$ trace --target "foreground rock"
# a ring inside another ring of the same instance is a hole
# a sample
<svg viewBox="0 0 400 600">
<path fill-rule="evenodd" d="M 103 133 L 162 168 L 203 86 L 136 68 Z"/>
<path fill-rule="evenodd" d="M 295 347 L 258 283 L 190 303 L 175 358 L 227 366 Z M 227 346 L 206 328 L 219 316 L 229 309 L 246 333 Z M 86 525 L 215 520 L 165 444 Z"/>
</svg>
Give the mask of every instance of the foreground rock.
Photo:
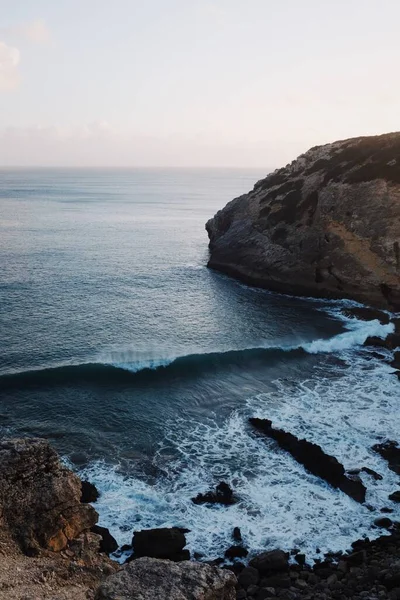
<svg viewBox="0 0 400 600">
<path fill-rule="evenodd" d="M 17 541 L 24 552 L 31 555 L 38 553 L 40 548 L 56 551 L 63 550 L 71 540 L 78 537 L 81 533 L 89 530 L 97 521 L 98 515 L 91 505 L 81 503 L 81 480 L 74 474 L 61 464 L 56 453 L 45 439 L 13 439 L 0 442 L 0 506 L 2 518 L 2 524 Z"/>
<path fill-rule="evenodd" d="M 133 559 L 141 557 L 149 557 L 163 559 L 168 559 L 177 562 L 191 559 L 189 550 L 183 550 L 186 545 L 185 530 L 175 527 L 173 528 L 164 528 L 138 531 L 134 532 L 132 543 L 134 552 Z"/>
<path fill-rule="evenodd" d="M 146 558 L 141 558 L 132 562 L 117 573 L 109 577 L 99 588 L 96 595 L 96 600 L 234 600 L 236 596 L 235 588 L 236 578 L 232 572 L 204 564 L 191 562 L 185 562 L 177 564 L 169 561 Z"/>
<path fill-rule="evenodd" d="M 210 240 L 210 254 L 209 266 L 255 285 L 284 293 L 339 298 L 345 297 L 382 307 L 399 310 L 400 303 L 400 132 L 380 136 L 355 138 L 313 148 L 285 167 L 276 171 L 257 183 L 252 191 L 234 200 L 209 220 L 206 226 Z"/>
<path fill-rule="evenodd" d="M 256 429 L 277 442 L 279 446 L 288 452 L 311 473 L 323 479 L 336 488 L 340 489 L 355 500 L 361 503 L 365 501 L 366 488 L 358 477 L 351 478 L 346 476 L 344 467 L 335 457 L 325 454 L 321 447 L 306 440 L 298 438 L 292 434 L 272 427 L 272 422 L 266 419 L 250 418 L 250 422 Z"/>
</svg>

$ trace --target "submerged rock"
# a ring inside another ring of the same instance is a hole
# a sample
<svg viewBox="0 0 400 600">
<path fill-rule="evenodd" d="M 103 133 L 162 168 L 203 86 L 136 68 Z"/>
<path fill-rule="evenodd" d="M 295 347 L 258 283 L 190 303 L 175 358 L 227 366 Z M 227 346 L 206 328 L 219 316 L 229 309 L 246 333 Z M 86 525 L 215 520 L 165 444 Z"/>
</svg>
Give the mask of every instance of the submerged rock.
<svg viewBox="0 0 400 600">
<path fill-rule="evenodd" d="M 236 599 L 236 577 L 232 572 L 208 565 L 194 562 L 172 563 L 170 561 L 147 558 L 141 558 L 132 562 L 117 573 L 111 576 L 99 587 L 95 596 L 96 600 L 232 600 Z"/>
<path fill-rule="evenodd" d="M 338 488 L 358 502 L 363 503 L 365 500 L 366 489 L 359 477 L 355 476 L 347 477 L 343 466 L 335 457 L 325 454 L 321 447 L 306 440 L 297 438 L 295 435 L 272 427 L 272 422 L 266 419 L 250 418 L 249 421 L 256 429 L 276 441 L 280 447 L 287 451 L 310 472 L 330 483 L 333 487 Z"/>
<path fill-rule="evenodd" d="M 206 227 L 210 240 L 210 255 L 209 266 L 252 284 L 276 291 L 292 294 L 336 298 L 350 298 L 373 305 L 398 310 L 400 304 L 400 132 L 378 136 L 353 138 L 313 148 L 285 167 L 277 170 L 256 184 L 252 191 L 232 201 L 207 222 Z"/>
<path fill-rule="evenodd" d="M 233 491 L 230 487 L 226 482 L 220 482 L 216 487 L 215 491 L 209 491 L 204 494 L 199 493 L 195 498 L 192 498 L 193 503 L 198 504 L 202 504 L 206 503 L 215 504 L 231 505 L 237 502 L 234 496 Z"/>
<path fill-rule="evenodd" d="M 81 503 L 81 481 L 77 476 L 60 463 L 57 454 L 45 439 L 12 439 L 0 442 L 0 510 L 2 517 L 2 524 L 18 542 L 26 554 L 37 554 L 40 547 L 54 551 L 59 551 L 65 548 L 69 542 L 91 528 L 97 521 L 98 515 L 91 505 Z"/>
<path fill-rule="evenodd" d="M 189 550 L 183 550 L 186 545 L 185 530 L 175 527 L 171 528 L 165 528 L 144 530 L 134 532 L 132 540 L 132 544 L 134 552 L 133 559 L 141 557 L 149 557 L 163 559 L 168 559 L 176 562 L 190 559 L 190 554 Z"/>
</svg>

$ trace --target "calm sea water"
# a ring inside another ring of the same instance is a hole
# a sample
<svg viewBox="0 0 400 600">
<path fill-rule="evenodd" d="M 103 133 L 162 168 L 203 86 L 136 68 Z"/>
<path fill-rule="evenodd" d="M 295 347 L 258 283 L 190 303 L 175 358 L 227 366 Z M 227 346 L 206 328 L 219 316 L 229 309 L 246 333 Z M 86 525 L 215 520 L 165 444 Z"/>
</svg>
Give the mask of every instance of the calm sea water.
<svg viewBox="0 0 400 600">
<path fill-rule="evenodd" d="M 360 346 L 369 334 L 385 335 L 385 327 L 343 318 L 341 304 L 285 297 L 248 287 L 206 268 L 208 252 L 204 222 L 230 199 L 249 190 L 265 173 L 246 170 L 0 170 L 0 422 L 2 435 L 30 435 L 47 437 L 73 467 L 96 483 L 103 493 L 97 507 L 101 523 L 109 527 L 121 544 L 129 541 L 133 529 L 176 524 L 190 528 L 189 547 L 212 559 L 230 545 L 233 526 L 240 525 L 245 542 L 251 549 L 300 547 L 312 556 L 316 549 L 345 549 L 354 538 L 371 533 L 370 526 L 376 515 L 304 471 L 302 467 L 270 443 L 255 436 L 246 423 L 249 416 L 257 415 L 321 445 L 349 468 L 368 466 L 385 475 L 380 483 L 365 476 L 369 503 L 379 509 L 396 486 L 395 476 L 370 448 L 379 438 L 396 437 L 400 428 L 397 381 L 389 376 L 391 369 Z M 233 507 L 194 506 L 190 498 L 223 480 L 230 481 L 241 501 Z"/>
</svg>

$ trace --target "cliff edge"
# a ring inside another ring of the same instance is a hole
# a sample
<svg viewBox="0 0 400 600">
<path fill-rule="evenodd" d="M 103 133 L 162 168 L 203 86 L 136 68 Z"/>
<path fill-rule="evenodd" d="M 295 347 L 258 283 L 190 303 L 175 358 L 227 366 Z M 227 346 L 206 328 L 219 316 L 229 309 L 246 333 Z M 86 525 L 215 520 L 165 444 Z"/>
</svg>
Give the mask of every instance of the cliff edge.
<svg viewBox="0 0 400 600">
<path fill-rule="evenodd" d="M 400 132 L 377 136 L 354 138 L 313 148 L 285 167 L 277 170 L 255 184 L 252 191 L 230 202 L 205 224 L 210 240 L 210 267 L 238 278 L 250 284 L 289 294 L 334 298 L 347 298 L 393 310 L 400 310 Z"/>
</svg>

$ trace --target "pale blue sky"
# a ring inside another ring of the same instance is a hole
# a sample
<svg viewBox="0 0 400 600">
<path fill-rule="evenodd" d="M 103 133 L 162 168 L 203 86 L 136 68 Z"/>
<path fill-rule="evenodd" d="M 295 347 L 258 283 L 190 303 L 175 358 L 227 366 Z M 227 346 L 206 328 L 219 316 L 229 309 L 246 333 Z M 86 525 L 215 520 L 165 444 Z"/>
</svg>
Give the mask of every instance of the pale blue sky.
<svg viewBox="0 0 400 600">
<path fill-rule="evenodd" d="M 275 167 L 285 163 L 310 146 L 346 137 L 400 130 L 400 2 L 396 0 L 279 0 L 145 0 L 0 0 L 0 164 L 80 165 L 233 166 Z"/>
</svg>

